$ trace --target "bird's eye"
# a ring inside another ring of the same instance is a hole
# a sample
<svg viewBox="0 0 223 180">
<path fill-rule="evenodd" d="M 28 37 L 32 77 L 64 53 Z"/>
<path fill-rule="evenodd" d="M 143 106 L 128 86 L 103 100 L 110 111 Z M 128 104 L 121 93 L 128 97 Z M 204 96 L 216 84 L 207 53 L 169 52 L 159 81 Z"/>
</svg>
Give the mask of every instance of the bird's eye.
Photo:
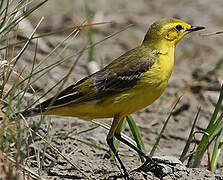
<svg viewBox="0 0 223 180">
<path fill-rule="evenodd" d="M 179 31 L 183 29 L 184 28 L 180 25 L 177 25 L 176 28 L 177 31 Z"/>
</svg>

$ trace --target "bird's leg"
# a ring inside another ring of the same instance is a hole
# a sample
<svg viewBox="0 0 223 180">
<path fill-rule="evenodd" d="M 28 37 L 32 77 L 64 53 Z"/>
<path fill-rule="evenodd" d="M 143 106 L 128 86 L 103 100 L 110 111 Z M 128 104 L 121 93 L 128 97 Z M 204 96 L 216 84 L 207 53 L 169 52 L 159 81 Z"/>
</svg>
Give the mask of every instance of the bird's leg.
<svg viewBox="0 0 223 180">
<path fill-rule="evenodd" d="M 160 164 L 167 164 L 165 165 L 175 166 L 176 164 L 177 163 L 173 163 L 167 160 L 162 159 L 158 158 L 154 158 L 148 155 L 147 155 L 137 147 L 135 146 L 131 143 L 125 139 L 121 136 L 121 126 L 118 126 L 114 134 L 116 138 L 134 150 L 139 154 L 145 158 L 147 160 L 140 167 L 132 171 L 143 171 L 145 169 L 150 169 L 152 171 L 157 172 L 162 171 L 163 166 Z"/>
<path fill-rule="evenodd" d="M 124 118 L 120 118 L 120 116 L 119 115 L 115 115 L 114 119 L 112 123 L 112 125 L 109 132 L 107 137 L 106 140 L 108 145 L 113 152 L 118 161 L 120 165 L 122 170 L 123 170 L 124 174 L 124 178 L 128 180 L 130 179 L 129 175 L 125 167 L 118 154 L 118 152 L 115 147 L 113 142 L 114 136 L 115 131 L 119 124 L 120 123 L 124 122 L 123 121 L 122 119 Z"/>
<path fill-rule="evenodd" d="M 125 144 L 131 148 L 146 159 L 147 162 L 148 160 L 147 164 L 149 162 L 154 163 L 151 157 L 147 155 L 142 151 L 131 143 L 125 139 L 121 136 L 122 126 L 124 119 L 123 117 L 121 124 L 120 122 L 115 130 L 115 133 L 114 134 L 117 139 Z"/>
<path fill-rule="evenodd" d="M 125 175 L 126 173 L 127 175 L 127 171 L 125 167 L 118 154 L 118 152 L 115 148 L 114 144 L 113 143 L 113 137 L 111 138 L 107 138 L 107 143 L 113 152 L 119 163 Z"/>
<path fill-rule="evenodd" d="M 139 154 L 145 158 L 146 160 L 151 162 L 154 163 L 152 158 L 151 157 L 147 155 L 142 151 L 131 143 L 122 137 L 121 134 L 115 133 L 115 137 L 120 141 L 122 142 L 134 150 Z"/>
</svg>

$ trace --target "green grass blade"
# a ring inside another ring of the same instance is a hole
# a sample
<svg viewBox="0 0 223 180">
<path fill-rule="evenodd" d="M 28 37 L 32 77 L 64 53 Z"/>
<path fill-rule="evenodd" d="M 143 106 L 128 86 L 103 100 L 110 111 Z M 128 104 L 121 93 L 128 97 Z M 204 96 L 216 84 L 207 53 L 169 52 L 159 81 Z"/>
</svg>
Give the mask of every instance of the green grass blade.
<svg viewBox="0 0 223 180">
<path fill-rule="evenodd" d="M 2 10 L 3 4 L 4 1 L 2 0 L 0 3 L 0 17 L 4 11 Z M 0 25 L 0 27 L 1 27 L 1 26 Z"/>
<path fill-rule="evenodd" d="M 131 131 L 133 135 L 133 136 L 138 148 L 146 154 L 147 154 L 147 152 L 143 141 L 141 136 L 140 131 L 134 120 L 131 115 L 127 115 L 129 116 L 126 116 L 126 119 L 129 125 Z M 145 161 L 144 157 L 140 155 L 140 158 L 143 163 Z"/>
<path fill-rule="evenodd" d="M 32 74 L 34 69 L 35 63 L 36 65 L 36 59 L 37 61 L 36 56 L 37 58 L 38 44 L 38 38 L 35 45 L 35 50 L 34 57 L 32 62 L 32 66 L 30 72 L 30 74 Z M 23 91 L 23 93 L 21 97 L 23 100 L 23 98 L 29 89 L 30 87 L 33 88 L 28 84 L 30 84 L 31 78 L 29 78 L 25 88 Z M 33 93 L 35 93 L 35 90 L 33 90 Z"/>
<path fill-rule="evenodd" d="M 18 16 L 20 17 L 18 17 L 10 23 L 7 27 L 3 29 L 0 33 L 1 35 L 4 31 L 5 33 L 3 34 L 6 34 L 10 32 L 18 23 L 27 17 L 41 6 L 47 2 L 49 0 L 46 0 L 42 2 L 37 5 L 29 10 L 30 11 L 24 12 L 26 13 Z"/>
<path fill-rule="evenodd" d="M 90 121 L 93 122 L 95 124 L 96 124 L 108 130 L 110 130 L 111 126 L 105 123 L 94 119 L 95 120 Z M 136 142 L 132 139 L 123 133 L 121 133 L 121 135 L 123 138 L 131 143 L 136 146 Z"/>
<path fill-rule="evenodd" d="M 188 152 L 190 146 L 193 140 L 194 135 L 194 131 L 197 120 L 201 109 L 201 107 L 199 107 L 199 108 L 194 121 L 189 135 L 189 138 L 188 138 L 183 151 L 180 157 L 180 161 L 183 162 L 186 160 L 186 156 Z"/>
<path fill-rule="evenodd" d="M 218 135 L 216 140 L 215 143 L 213 151 L 211 157 L 210 166 L 209 166 L 211 171 L 215 171 L 216 169 L 218 160 L 220 155 L 221 149 L 221 142 L 223 142 L 223 138 L 221 135 L 222 130 Z"/>
<path fill-rule="evenodd" d="M 213 125 L 216 119 L 217 115 L 221 108 L 223 99 L 223 83 L 222 85 L 218 101 L 216 107 L 212 116 L 209 124 L 207 128 L 207 130 L 208 132 L 211 128 L 212 130 L 212 123 Z"/>
<path fill-rule="evenodd" d="M 206 130 L 206 133 L 210 135 L 209 136 L 205 135 L 204 134 L 200 142 L 192 159 L 192 161 L 190 167 L 195 168 L 199 166 L 202 158 L 204 154 L 207 149 L 209 142 L 211 136 L 212 140 L 214 138 L 213 134 L 217 135 L 218 134 L 216 130 L 217 127 L 218 129 L 219 132 L 219 127 L 218 127 L 215 126 L 215 122 L 218 112 L 219 112 L 222 105 L 223 95 L 223 85 L 222 85 L 218 101 L 213 114 L 210 121 L 208 126 Z M 221 123 L 219 121 L 219 117 L 217 123 L 223 124 L 223 122 Z"/>
<path fill-rule="evenodd" d="M 217 63 L 215 67 L 212 71 L 214 73 L 216 73 L 223 68 L 223 58 L 221 58 Z"/>
<path fill-rule="evenodd" d="M 88 41 L 90 45 L 91 46 L 93 47 L 89 48 L 88 53 L 88 62 L 93 61 L 94 59 L 94 47 L 91 45 L 95 44 L 93 42 L 93 36 L 92 29 L 90 26 L 89 29 L 87 31 L 88 35 L 87 33 L 88 37 Z M 90 8 L 88 4 L 89 3 L 85 3 L 85 13 L 87 17 L 87 22 L 90 23 L 92 22 L 92 18 L 91 13 L 92 13 Z"/>
<path fill-rule="evenodd" d="M 96 149 L 101 150 L 108 152 L 109 151 L 105 148 L 93 143 L 91 143 L 87 141 L 83 140 L 70 136 L 67 137 L 73 140 L 75 140 L 87 145 Z"/>
<path fill-rule="evenodd" d="M 43 169 L 44 164 L 44 160 L 47 147 L 47 143 L 45 143 L 44 146 L 42 155 L 40 161 L 40 167 L 38 168 L 39 172 L 39 175 Z M 48 124 L 46 137 L 45 138 L 47 142 L 49 138 L 50 126 L 50 122 L 49 120 Z"/>
<path fill-rule="evenodd" d="M 221 131 L 223 127 L 223 112 L 218 118 L 216 121 L 216 122 L 213 126 L 214 128 L 212 129 L 214 129 L 212 133 L 210 134 L 209 141 L 211 142 Z"/>
<path fill-rule="evenodd" d="M 4 28 L 3 27 L 4 25 L 7 20 L 7 15 L 9 8 L 9 0 L 7 0 L 6 7 L 5 6 L 4 11 L 3 9 L 0 15 L 2 15 L 5 11 L 5 14 L 0 25 L 0 32 L 2 28 L 3 30 Z M 2 2 L 3 4 L 3 1 Z"/>
<path fill-rule="evenodd" d="M 79 135 L 85 133 L 86 133 L 95 129 L 99 127 L 99 125 L 97 125 L 89 128 L 76 133 L 75 134 L 75 135 Z"/>
<path fill-rule="evenodd" d="M 180 97 L 179 97 L 177 101 L 169 114 L 169 115 L 164 124 L 156 141 L 150 153 L 151 156 L 153 156 L 159 144 L 161 138 L 166 128 L 168 123 L 173 111 L 179 102 L 182 96 Z"/>
</svg>

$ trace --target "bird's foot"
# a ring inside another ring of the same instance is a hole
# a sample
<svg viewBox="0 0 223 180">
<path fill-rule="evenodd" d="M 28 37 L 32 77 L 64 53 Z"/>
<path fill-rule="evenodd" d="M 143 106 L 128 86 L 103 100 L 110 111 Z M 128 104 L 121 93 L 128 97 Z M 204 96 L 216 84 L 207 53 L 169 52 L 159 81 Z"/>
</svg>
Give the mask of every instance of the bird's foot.
<svg viewBox="0 0 223 180">
<path fill-rule="evenodd" d="M 109 177 L 108 180 L 116 180 L 120 178 L 124 178 L 124 180 L 137 180 L 135 178 L 131 176 L 130 172 L 126 171 L 124 174 L 112 176 Z"/>
<path fill-rule="evenodd" d="M 123 177 L 125 180 L 135 180 L 135 178 L 131 176 L 129 172 L 126 171 Z"/>
<path fill-rule="evenodd" d="M 171 174 L 175 171 L 175 167 L 178 165 L 183 166 L 183 164 L 177 159 L 173 157 L 167 157 L 169 156 L 161 157 L 152 157 L 148 156 L 146 159 L 146 162 L 136 169 L 133 170 L 129 173 L 136 172 L 145 172 L 143 173 L 151 172 L 157 177 L 161 178 L 169 174 Z"/>
</svg>

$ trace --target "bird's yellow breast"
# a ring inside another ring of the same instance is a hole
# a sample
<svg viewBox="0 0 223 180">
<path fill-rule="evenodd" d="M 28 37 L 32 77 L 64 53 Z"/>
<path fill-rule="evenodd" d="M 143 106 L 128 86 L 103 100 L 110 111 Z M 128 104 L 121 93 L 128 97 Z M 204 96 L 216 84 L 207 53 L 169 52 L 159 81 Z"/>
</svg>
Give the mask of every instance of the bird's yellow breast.
<svg viewBox="0 0 223 180">
<path fill-rule="evenodd" d="M 138 84 L 133 89 L 129 91 L 129 98 L 127 104 L 125 108 L 126 110 L 125 114 L 130 114 L 151 104 L 162 95 L 162 94 L 166 88 L 169 79 L 173 70 L 174 62 L 174 54 L 173 52 L 168 53 L 170 54 L 160 55 L 159 56 L 159 61 L 158 61 L 146 72 L 142 75 L 142 78 Z"/>
</svg>

